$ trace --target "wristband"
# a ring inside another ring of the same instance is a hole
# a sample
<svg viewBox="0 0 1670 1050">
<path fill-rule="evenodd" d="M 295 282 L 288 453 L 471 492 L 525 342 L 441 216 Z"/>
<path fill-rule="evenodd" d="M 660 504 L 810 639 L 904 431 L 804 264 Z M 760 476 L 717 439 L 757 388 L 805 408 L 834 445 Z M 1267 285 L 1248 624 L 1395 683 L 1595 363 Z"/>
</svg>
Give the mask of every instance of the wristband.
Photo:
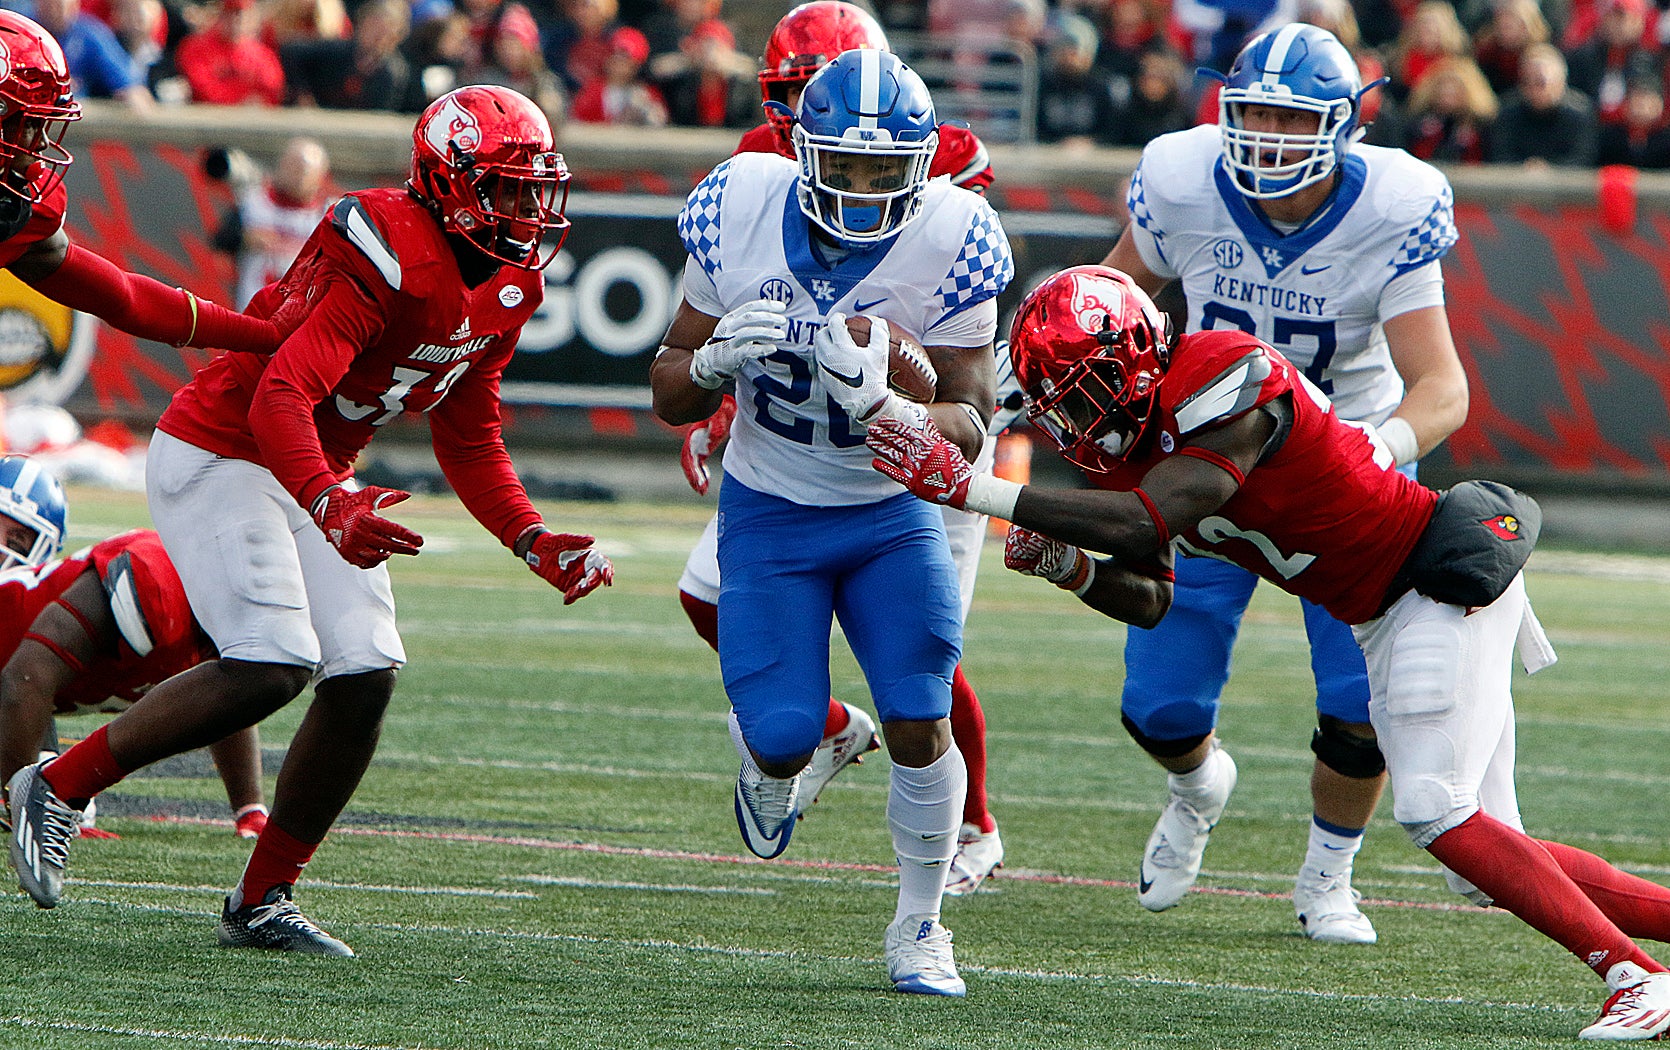
<svg viewBox="0 0 1670 1050">
<path fill-rule="evenodd" d="M 1419 458 L 1419 444 L 1418 439 L 1410 423 L 1402 417 L 1394 416 L 1384 421 L 1376 428 L 1383 444 L 1392 455 L 1396 466 L 1403 466 Z"/>
<path fill-rule="evenodd" d="M 199 320 L 199 310 L 196 296 L 189 290 L 182 288 L 178 288 L 185 296 L 190 309 L 191 321 L 191 329 L 187 336 L 179 342 L 174 344 L 178 348 L 190 346 L 195 337 Z"/>
<path fill-rule="evenodd" d="M 511 546 L 512 553 L 526 561 L 527 554 L 531 549 L 533 540 L 540 534 L 550 530 L 541 521 L 525 527 L 515 539 Z M 518 550 L 523 544 L 527 540 L 527 548 Z"/>
<path fill-rule="evenodd" d="M 976 514 L 983 514 L 1007 521 L 1012 519 L 1018 498 L 1024 485 L 982 473 L 970 478 L 963 509 Z"/>
<path fill-rule="evenodd" d="M 1085 555 L 1086 568 L 1084 581 L 1078 586 L 1072 589 L 1072 593 L 1077 597 L 1082 599 L 1092 586 L 1096 575 L 1096 560 Z"/>
<path fill-rule="evenodd" d="M 1080 590 L 1088 585 L 1087 581 L 1094 574 L 1090 559 L 1082 549 L 1074 548 L 1075 560 L 1071 571 L 1065 580 L 1054 581 L 1059 588 L 1078 594 Z"/>
</svg>

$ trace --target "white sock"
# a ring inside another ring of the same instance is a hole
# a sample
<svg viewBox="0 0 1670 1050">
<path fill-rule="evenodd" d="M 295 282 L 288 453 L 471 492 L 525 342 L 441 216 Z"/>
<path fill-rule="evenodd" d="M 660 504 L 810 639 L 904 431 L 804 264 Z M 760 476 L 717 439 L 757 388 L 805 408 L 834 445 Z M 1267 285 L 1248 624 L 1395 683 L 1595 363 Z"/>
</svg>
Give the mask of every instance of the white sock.
<svg viewBox="0 0 1670 1050">
<path fill-rule="evenodd" d="M 1214 747 L 1198 767 L 1185 773 L 1168 772 L 1168 785 L 1170 792 L 1195 805 L 1209 801 L 1218 782 L 1220 766 L 1220 748 Z"/>
<path fill-rule="evenodd" d="M 956 852 L 958 831 L 967 790 L 967 768 L 961 753 L 953 743 L 942 757 L 923 769 L 892 765 L 887 815 L 900 871 L 900 886 L 895 921 L 909 915 L 938 915 L 951 860 Z"/>
<path fill-rule="evenodd" d="M 1314 817 L 1310 824 L 1309 839 L 1303 871 L 1313 873 L 1325 878 L 1334 878 L 1342 875 L 1349 876 L 1363 840 L 1363 830 L 1359 829 L 1353 834 L 1342 834 L 1338 831 L 1322 827 Z"/>
</svg>

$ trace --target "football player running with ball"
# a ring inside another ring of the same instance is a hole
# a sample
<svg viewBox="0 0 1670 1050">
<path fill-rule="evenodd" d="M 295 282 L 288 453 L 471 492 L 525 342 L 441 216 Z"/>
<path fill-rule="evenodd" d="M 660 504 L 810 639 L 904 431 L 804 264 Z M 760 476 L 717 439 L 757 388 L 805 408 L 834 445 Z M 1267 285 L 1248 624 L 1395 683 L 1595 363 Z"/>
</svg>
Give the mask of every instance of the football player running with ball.
<svg viewBox="0 0 1670 1050">
<path fill-rule="evenodd" d="M 193 617 L 178 577 L 155 532 L 137 529 L 110 538 L 66 558 L 60 558 L 68 511 L 58 479 L 38 462 L 20 455 L 0 457 L 0 673 L 0 783 L 5 783 L 17 770 L 59 750 L 53 716 L 119 712 L 154 684 L 214 656 L 213 647 Z M 228 795 L 238 837 L 256 838 L 266 821 L 257 730 L 251 725 L 208 747 Z"/>
<path fill-rule="evenodd" d="M 347 194 L 330 210 L 284 278 L 259 292 L 251 308 L 264 313 L 298 300 L 307 304 L 306 319 L 272 356 L 233 352 L 216 359 L 174 397 L 149 448 L 147 479 L 151 515 L 219 658 L 163 682 L 123 714 L 54 761 L 20 770 L 10 786 L 16 829 L 11 857 L 26 890 L 44 908 L 56 904 L 62 892 L 68 832 L 77 808 L 136 769 L 260 721 L 316 681 L 314 696 L 279 774 L 271 819 L 223 911 L 218 936 L 222 945 L 351 956 L 351 949 L 310 922 L 290 899 L 293 885 L 347 802 L 370 762 L 403 656 L 386 561 L 393 554 L 417 555 L 423 537 L 379 513 L 409 494 L 354 482 L 351 464 L 383 424 L 406 412 L 428 415 L 437 462 L 467 510 L 570 603 L 612 580 L 612 567 L 586 537 L 547 530 L 511 464 L 501 433 L 499 382 L 522 328 L 543 297 L 542 270 L 561 244 L 568 173 L 544 115 L 531 101 L 506 87 L 470 86 L 440 97 L 417 120 L 408 185 Z"/>
<path fill-rule="evenodd" d="M 1045 281 L 1021 303 L 1011 331 L 1011 350 L 1032 419 L 1096 487 L 1055 491 L 974 474 L 959 449 L 925 423 L 883 419 L 868 432 L 876 468 L 925 500 L 982 511 L 1014 522 L 1004 556 L 1010 569 L 1049 579 L 1103 614 L 1146 628 L 1163 621 L 1173 600 L 1173 546 L 1244 567 L 1286 591 L 1317 603 L 1352 628 L 1369 670 L 1369 716 L 1386 759 L 1398 822 L 1448 871 L 1452 885 L 1476 903 L 1508 910 L 1570 951 L 1606 980 L 1611 996 L 1581 1038 L 1614 1041 L 1651 1039 L 1670 1028 L 1670 973 L 1631 938 L 1670 939 L 1670 890 L 1615 869 L 1593 854 L 1524 833 L 1514 785 L 1514 720 L 1509 678 L 1516 649 L 1529 672 L 1553 664 L 1554 655 L 1528 604 L 1521 569 L 1535 542 L 1541 514 L 1532 500 L 1493 482 L 1466 482 L 1440 495 L 1393 469 L 1393 453 L 1373 426 L 1346 420 L 1292 361 L 1241 331 L 1194 333 L 1174 342 L 1152 301 L 1128 275 L 1100 266 L 1071 268 Z"/>
<path fill-rule="evenodd" d="M 657 413 L 675 426 L 709 418 L 719 404 L 723 385 L 734 380 L 738 407 L 720 496 L 718 642 L 722 676 L 732 707 L 732 736 L 742 760 L 735 792 L 735 812 L 746 845 L 761 857 L 777 856 L 787 847 L 800 804 L 803 771 L 822 740 L 829 700 L 830 630 L 837 616 L 868 682 L 892 761 L 888 819 L 900 871 L 899 903 L 884 940 L 890 979 L 899 991 L 957 996 L 965 991 L 939 911 L 966 792 L 966 769 L 950 733 L 951 680 L 961 649 L 961 606 L 941 513 L 909 498 L 869 470 L 863 435 L 877 420 L 900 416 L 923 426 L 931 417 L 972 458 L 983 444 L 994 400 L 995 301 L 1014 268 L 1000 223 L 982 197 L 928 176 L 938 137 L 932 101 L 920 78 L 889 53 L 865 48 L 835 57 L 806 84 L 790 129 L 797 163 L 769 154 L 739 154 L 719 166 L 691 193 L 678 223 L 688 251 L 682 302 L 651 371 Z M 925 346 L 939 378 L 935 402 L 910 403 L 887 387 L 889 340 L 893 326 Z M 873 318 L 867 341 L 856 343 L 845 321 L 854 312 Z"/>
<path fill-rule="evenodd" d="M 833 58 L 851 49 L 891 50 L 882 29 L 868 12 L 839 0 L 818 0 L 797 6 L 780 19 L 769 36 L 759 77 L 763 99 L 794 109 L 807 82 Z M 952 735 L 968 766 L 968 790 L 946 894 L 972 893 L 1003 862 L 1004 850 L 997 824 L 989 809 L 986 790 L 985 715 L 960 663 L 953 675 L 951 719 Z M 830 698 L 823 739 L 803 775 L 799 804 L 803 812 L 838 773 L 877 746 L 874 723 L 861 708 Z M 679 584 L 681 605 L 700 636 L 717 650 L 718 597 L 717 517 L 711 519 L 688 559 Z M 986 148 L 970 130 L 951 124 L 940 124 L 938 145 L 930 162 L 929 177 L 949 176 L 951 183 L 981 194 L 994 181 Z M 735 398 L 726 393 L 713 417 L 691 426 L 684 436 L 681 461 L 692 488 L 705 495 L 710 483 L 707 460 L 727 436 L 737 409 Z M 964 619 L 971 604 L 987 522 L 982 516 L 946 510 L 946 531 L 958 573 Z M 998 408 L 988 428 L 988 440 L 975 465 L 990 471 L 996 450 L 996 437 L 1019 415 L 1019 391 L 1002 381 L 1010 377 L 1006 349 L 998 346 Z M 767 109 L 768 120 L 744 134 L 735 153 L 773 153 L 792 160 L 796 157 L 790 137 L 791 121 L 778 110 Z"/>
<path fill-rule="evenodd" d="M 1178 279 L 1189 303 L 1188 331 L 1238 329 L 1272 344 L 1333 400 L 1343 417 L 1377 425 L 1398 466 L 1414 477 L 1414 463 L 1465 421 L 1467 382 L 1448 328 L 1439 260 L 1456 240 L 1450 188 L 1441 172 L 1399 150 L 1356 145 L 1363 88 L 1350 53 L 1326 30 L 1294 23 L 1253 39 L 1235 60 L 1220 96 L 1220 124 L 1162 136 L 1147 145 L 1129 190 L 1130 225 L 1103 263 L 1127 273 L 1150 295 Z M 1121 719 L 1134 740 L 1169 772 L 1170 801 L 1152 832 L 1140 864 L 1139 899 L 1151 911 L 1178 905 L 1200 873 L 1204 849 L 1236 782 L 1236 766 L 1213 732 L 1239 624 L 1258 578 L 1238 566 L 1201 558 L 1179 562 L 1172 612 L 1156 628 L 1127 631 Z M 1313 601 L 1302 605 L 1318 697 L 1309 843 L 1292 898 L 1306 936 L 1325 943 L 1373 943 L 1377 935 L 1351 884 L 1352 864 L 1385 783 L 1384 762 L 1368 720 L 1369 685 L 1363 658 L 1346 627 Z"/>
</svg>

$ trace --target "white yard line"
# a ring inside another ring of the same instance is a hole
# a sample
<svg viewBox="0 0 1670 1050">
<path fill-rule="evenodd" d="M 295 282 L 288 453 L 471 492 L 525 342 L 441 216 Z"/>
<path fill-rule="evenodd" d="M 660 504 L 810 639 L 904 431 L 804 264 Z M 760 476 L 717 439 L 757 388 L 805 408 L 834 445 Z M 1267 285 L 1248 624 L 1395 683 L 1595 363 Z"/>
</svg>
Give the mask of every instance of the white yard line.
<svg viewBox="0 0 1670 1050">
<path fill-rule="evenodd" d="M 394 1046 L 382 1044 L 347 1043 L 327 1040 L 295 1039 L 277 1036 L 262 1036 L 184 1031 L 175 1029 L 144 1029 L 47 1020 L 18 1016 L 0 1017 L 0 1028 L 12 1027 L 16 1028 L 70 1032 L 204 1044 L 279 1047 L 288 1050 L 426 1050 L 421 1046 Z"/>
</svg>

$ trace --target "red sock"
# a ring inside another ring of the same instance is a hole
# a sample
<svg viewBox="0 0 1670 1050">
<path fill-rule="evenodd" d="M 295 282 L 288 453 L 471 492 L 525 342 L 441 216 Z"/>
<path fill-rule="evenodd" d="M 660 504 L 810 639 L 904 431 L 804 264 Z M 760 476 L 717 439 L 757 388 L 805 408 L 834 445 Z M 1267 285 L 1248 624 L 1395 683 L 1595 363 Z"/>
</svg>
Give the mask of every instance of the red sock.
<svg viewBox="0 0 1670 1050">
<path fill-rule="evenodd" d="M 1628 960 L 1651 972 L 1664 969 L 1619 929 L 1566 873 L 1542 844 L 1480 811 L 1426 847 L 1443 864 L 1490 896 L 1497 906 L 1507 910 L 1570 951 L 1603 978 L 1612 965 Z"/>
<path fill-rule="evenodd" d="M 1670 941 L 1670 888 L 1622 871 L 1592 853 L 1558 842 L 1538 840 L 1565 872 L 1611 921 L 1632 938 L 1646 938 L 1659 941 Z"/>
<path fill-rule="evenodd" d="M 850 723 L 851 719 L 845 705 L 831 697 L 829 703 L 823 735 L 826 740 L 845 729 Z"/>
<path fill-rule="evenodd" d="M 696 633 L 716 651 L 718 650 L 717 608 L 715 604 L 704 601 L 682 590 L 679 593 L 680 602 Z"/>
<path fill-rule="evenodd" d="M 955 669 L 952 682 L 952 703 L 950 717 L 953 738 L 964 759 L 967 768 L 968 786 L 962 822 L 978 826 L 983 834 L 996 830 L 996 823 L 988 809 L 986 786 L 987 760 L 985 739 L 986 727 L 984 715 L 977 696 L 959 664 Z"/>
<path fill-rule="evenodd" d="M 259 902 L 273 886 L 284 884 L 294 885 L 320 844 L 300 842 L 270 820 L 259 837 L 234 896 L 239 908 L 253 901 Z"/>
<path fill-rule="evenodd" d="M 131 771 L 122 768 L 111 753 L 107 738 L 107 727 L 101 726 L 48 765 L 41 775 L 59 798 L 75 803 L 91 798 L 125 778 Z"/>
</svg>

